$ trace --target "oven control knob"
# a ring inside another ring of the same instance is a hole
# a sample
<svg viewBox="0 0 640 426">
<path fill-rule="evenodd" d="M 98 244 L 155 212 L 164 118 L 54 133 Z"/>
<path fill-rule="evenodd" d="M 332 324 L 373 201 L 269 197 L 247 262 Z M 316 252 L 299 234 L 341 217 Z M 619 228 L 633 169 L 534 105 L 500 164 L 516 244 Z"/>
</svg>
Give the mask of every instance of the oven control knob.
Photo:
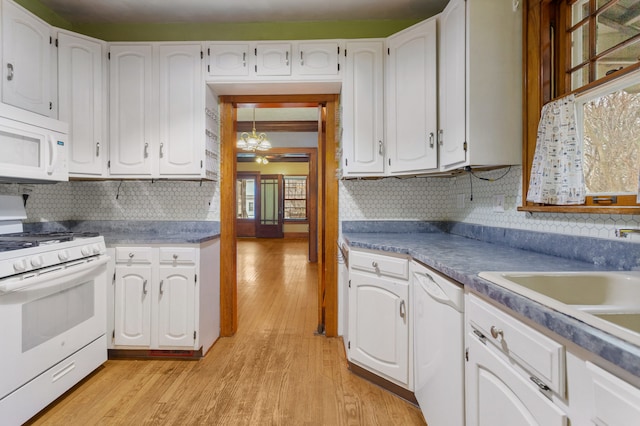
<svg viewBox="0 0 640 426">
<path fill-rule="evenodd" d="M 94 244 L 92 247 L 93 254 L 99 254 L 100 252 L 100 246 L 98 244 Z"/>
<path fill-rule="evenodd" d="M 58 257 L 60 261 L 67 261 L 69 258 L 69 254 L 67 250 L 63 250 L 58 253 Z"/>
<path fill-rule="evenodd" d="M 41 257 L 39 256 L 37 256 L 30 259 L 30 261 L 31 265 L 35 268 L 38 268 L 42 266 L 43 262 Z"/>
<path fill-rule="evenodd" d="M 81 254 L 84 256 L 88 256 L 92 254 L 91 248 L 89 246 L 85 246 L 81 248 Z"/>
<path fill-rule="evenodd" d="M 25 261 L 24 259 L 20 259 L 20 260 L 15 261 L 13 265 L 15 271 L 17 272 L 21 272 L 25 271 L 27 266 Z"/>
</svg>

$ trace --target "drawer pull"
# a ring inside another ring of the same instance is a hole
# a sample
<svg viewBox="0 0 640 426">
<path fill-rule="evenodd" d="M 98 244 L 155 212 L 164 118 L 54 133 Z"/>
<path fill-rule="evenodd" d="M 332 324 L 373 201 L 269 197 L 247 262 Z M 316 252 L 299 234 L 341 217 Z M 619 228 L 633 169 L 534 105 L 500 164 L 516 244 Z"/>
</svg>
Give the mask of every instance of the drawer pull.
<svg viewBox="0 0 640 426">
<path fill-rule="evenodd" d="M 132 253 L 130 252 L 128 256 L 132 259 L 134 257 L 134 253 Z"/>
<path fill-rule="evenodd" d="M 176 260 L 178 259 L 178 254 L 173 254 L 173 259 Z"/>
<path fill-rule="evenodd" d="M 547 385 L 542 382 L 541 380 L 534 376 L 530 376 L 530 380 L 535 384 L 543 391 L 549 391 L 550 389 Z"/>
<path fill-rule="evenodd" d="M 494 339 L 498 339 L 500 337 L 501 341 L 502 340 L 504 339 L 504 335 L 503 330 L 496 328 L 498 327 L 493 326 L 492 325 L 490 329 L 491 335 Z"/>
<path fill-rule="evenodd" d="M 372 263 L 372 267 L 377 268 L 378 268 L 378 263 L 374 261 Z"/>
</svg>

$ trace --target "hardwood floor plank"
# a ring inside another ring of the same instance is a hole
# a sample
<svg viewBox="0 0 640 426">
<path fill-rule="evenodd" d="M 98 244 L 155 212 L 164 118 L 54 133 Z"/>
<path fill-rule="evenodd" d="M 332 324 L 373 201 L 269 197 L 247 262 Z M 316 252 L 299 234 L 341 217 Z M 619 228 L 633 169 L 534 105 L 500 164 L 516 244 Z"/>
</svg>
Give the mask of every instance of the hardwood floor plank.
<svg viewBox="0 0 640 426">
<path fill-rule="evenodd" d="M 202 360 L 197 361 L 181 360 L 109 360 L 97 371 L 31 421 L 32 425 L 326 425 L 425 425 L 418 408 L 348 371 L 342 339 L 314 335 L 317 318 L 317 265 L 307 263 L 307 241 L 302 239 L 239 239 L 238 244 L 238 330 L 235 336 L 220 338 Z"/>
</svg>

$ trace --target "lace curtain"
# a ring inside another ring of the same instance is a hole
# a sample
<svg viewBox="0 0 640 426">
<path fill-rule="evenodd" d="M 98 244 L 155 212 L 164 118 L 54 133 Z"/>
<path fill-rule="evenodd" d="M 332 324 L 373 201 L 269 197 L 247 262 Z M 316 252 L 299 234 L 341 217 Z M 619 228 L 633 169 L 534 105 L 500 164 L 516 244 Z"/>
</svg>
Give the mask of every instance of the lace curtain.
<svg viewBox="0 0 640 426">
<path fill-rule="evenodd" d="M 564 98 L 550 102 L 543 106 L 537 134 L 536 145 L 527 197 L 527 201 L 538 203 L 561 205 L 583 204 L 585 200 L 585 185 L 582 161 L 582 141 L 578 138 L 576 128 L 575 95 L 570 95 Z"/>
</svg>

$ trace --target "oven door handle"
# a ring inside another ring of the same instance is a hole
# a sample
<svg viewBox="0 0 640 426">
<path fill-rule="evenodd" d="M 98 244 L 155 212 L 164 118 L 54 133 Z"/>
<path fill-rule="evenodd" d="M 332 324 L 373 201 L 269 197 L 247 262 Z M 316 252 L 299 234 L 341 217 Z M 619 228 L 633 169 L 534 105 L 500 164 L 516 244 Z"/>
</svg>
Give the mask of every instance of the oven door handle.
<svg viewBox="0 0 640 426">
<path fill-rule="evenodd" d="M 42 272 L 36 275 L 15 281 L 11 281 L 0 285 L 0 294 L 4 294 L 19 291 L 23 292 L 41 290 L 83 280 L 95 274 L 95 270 L 102 265 L 106 264 L 109 260 L 109 256 L 101 256 L 92 260 L 88 260 L 81 264 L 76 264 L 58 269 L 52 269 L 52 272 Z"/>
</svg>

